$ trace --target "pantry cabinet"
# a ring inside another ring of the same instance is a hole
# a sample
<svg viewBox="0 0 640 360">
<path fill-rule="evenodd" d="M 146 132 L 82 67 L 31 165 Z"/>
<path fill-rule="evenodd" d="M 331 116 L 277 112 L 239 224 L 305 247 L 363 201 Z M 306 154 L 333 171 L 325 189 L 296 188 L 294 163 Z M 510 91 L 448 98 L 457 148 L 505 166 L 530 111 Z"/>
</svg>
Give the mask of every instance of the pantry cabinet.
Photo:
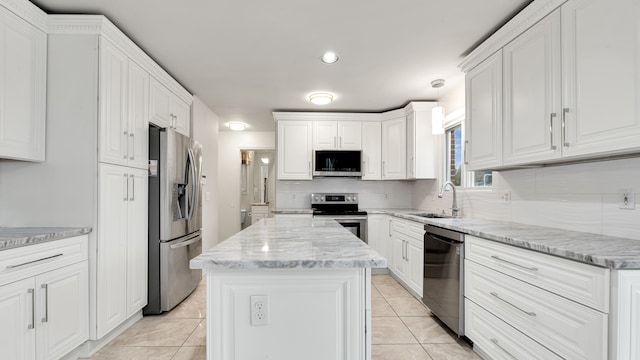
<svg viewBox="0 0 640 360">
<path fill-rule="evenodd" d="M 186 136 L 190 136 L 190 105 L 182 100 L 174 94 L 165 86 L 153 77 L 151 77 L 150 84 L 150 122 L 162 127 L 169 127 Z"/>
<path fill-rule="evenodd" d="M 47 34 L 35 25 L 24 20 L 11 10 L 0 5 L 0 158 L 33 161 L 45 161 L 45 128 L 47 59 Z M 46 20 L 41 25 L 46 27 Z"/>
<path fill-rule="evenodd" d="M 383 120 L 381 124 L 382 142 L 382 179 L 387 180 L 406 179 L 406 167 L 407 163 L 406 159 L 407 155 L 406 140 L 407 133 L 406 130 L 406 120 L 403 109 L 397 117 L 386 120 Z"/>
<path fill-rule="evenodd" d="M 312 176 L 312 132 L 313 126 L 311 121 L 285 120 L 279 120 L 277 123 L 277 159 L 278 180 L 310 180 Z"/>
<path fill-rule="evenodd" d="M 362 150 L 362 126 L 360 121 L 327 121 L 317 120 L 313 122 L 313 149 L 330 149 L 353 150 Z"/>
<path fill-rule="evenodd" d="M 362 122 L 362 180 L 381 180 L 381 147 L 381 123 L 377 121 L 373 122 Z"/>
</svg>

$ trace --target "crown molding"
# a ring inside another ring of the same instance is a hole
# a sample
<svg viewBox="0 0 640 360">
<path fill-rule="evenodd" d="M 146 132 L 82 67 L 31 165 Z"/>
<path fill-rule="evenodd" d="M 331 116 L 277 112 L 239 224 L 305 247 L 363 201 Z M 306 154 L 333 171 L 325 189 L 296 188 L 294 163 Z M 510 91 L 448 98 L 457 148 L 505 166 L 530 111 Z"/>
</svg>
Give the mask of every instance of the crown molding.
<svg viewBox="0 0 640 360">
<path fill-rule="evenodd" d="M 47 32 L 47 14 L 29 1 L 23 0 L 0 0 L 0 6 L 2 6 L 19 17 L 33 25 L 43 32 Z"/>
<path fill-rule="evenodd" d="M 322 112 L 272 112 L 275 121 L 284 120 L 314 121 L 324 120 L 331 121 L 380 121 L 380 113 L 356 113 Z"/>
<path fill-rule="evenodd" d="M 465 73 L 473 68 L 490 56 L 501 49 L 511 41 L 549 14 L 568 0 L 536 0 L 521 11 L 469 54 L 458 67 Z"/>
</svg>

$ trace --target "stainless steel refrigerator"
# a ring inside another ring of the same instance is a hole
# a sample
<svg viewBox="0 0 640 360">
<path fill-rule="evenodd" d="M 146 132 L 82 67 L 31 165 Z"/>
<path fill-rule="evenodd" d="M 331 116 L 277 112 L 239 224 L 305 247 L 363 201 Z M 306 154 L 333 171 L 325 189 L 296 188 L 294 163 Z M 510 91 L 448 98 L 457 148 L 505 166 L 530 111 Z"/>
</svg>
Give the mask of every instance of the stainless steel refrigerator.
<svg viewBox="0 0 640 360">
<path fill-rule="evenodd" d="M 143 311 L 144 315 L 158 314 L 170 310 L 187 297 L 198 285 L 201 279 L 201 270 L 193 270 L 189 268 L 189 261 L 202 253 L 202 239 L 201 235 L 202 219 L 201 188 L 201 173 L 202 153 L 200 144 L 172 129 L 160 128 L 151 125 L 149 131 L 149 215 L 148 304 Z"/>
</svg>

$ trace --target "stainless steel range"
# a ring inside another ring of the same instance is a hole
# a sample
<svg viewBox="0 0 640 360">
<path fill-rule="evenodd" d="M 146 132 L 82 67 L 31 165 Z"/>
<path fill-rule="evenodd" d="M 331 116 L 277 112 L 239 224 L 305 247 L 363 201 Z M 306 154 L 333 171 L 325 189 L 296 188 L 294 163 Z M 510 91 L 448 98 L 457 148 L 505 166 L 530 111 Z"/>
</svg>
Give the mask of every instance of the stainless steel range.
<svg viewBox="0 0 640 360">
<path fill-rule="evenodd" d="M 344 227 L 348 229 L 366 243 L 367 241 L 367 213 L 358 209 L 358 193 L 315 193 L 311 195 L 311 206 L 313 210 L 313 217 L 318 217 L 334 219 Z"/>
</svg>

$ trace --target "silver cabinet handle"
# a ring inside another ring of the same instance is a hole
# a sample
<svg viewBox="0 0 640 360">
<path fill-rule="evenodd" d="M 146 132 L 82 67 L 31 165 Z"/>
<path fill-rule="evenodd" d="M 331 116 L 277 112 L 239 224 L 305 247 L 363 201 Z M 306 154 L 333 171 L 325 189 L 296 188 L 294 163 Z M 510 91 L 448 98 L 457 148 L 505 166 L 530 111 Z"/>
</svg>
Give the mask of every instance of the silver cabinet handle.
<svg viewBox="0 0 640 360">
<path fill-rule="evenodd" d="M 410 261 L 408 255 L 408 241 L 405 241 L 405 259 L 406 261 Z"/>
<path fill-rule="evenodd" d="M 130 151 L 130 155 L 129 159 L 131 160 L 135 160 L 135 142 L 134 133 L 130 133 L 131 145 Z"/>
<path fill-rule="evenodd" d="M 392 226 L 392 220 L 390 219 L 387 221 L 389 222 L 388 231 L 388 236 L 390 237 L 392 236 L 391 232 Z"/>
<path fill-rule="evenodd" d="M 45 314 L 41 321 L 43 323 L 49 322 L 48 321 L 48 284 L 42 284 L 41 287 L 44 291 L 44 296 L 45 300 L 44 305 Z"/>
<path fill-rule="evenodd" d="M 505 353 L 510 357 L 513 359 L 517 360 L 517 357 L 513 356 L 510 352 L 505 349 L 499 344 L 497 339 L 495 338 L 491 338 L 490 340 L 501 350 Z"/>
<path fill-rule="evenodd" d="M 125 129 L 125 131 L 123 131 L 124 138 L 126 143 L 128 143 L 128 133 Z M 126 153 L 129 151 L 125 151 L 125 153 L 123 156 L 124 159 L 127 159 L 127 155 Z"/>
<path fill-rule="evenodd" d="M 516 309 L 520 311 L 529 316 L 534 317 L 537 315 L 533 312 L 526 311 L 508 301 L 500 297 L 497 293 L 493 292 L 489 293 L 496 298 L 507 304 Z"/>
<path fill-rule="evenodd" d="M 470 143 L 469 140 L 465 140 L 465 145 L 463 154 L 464 158 L 464 164 L 467 165 L 469 164 L 468 159 L 468 152 L 467 154 L 468 148 Z"/>
<path fill-rule="evenodd" d="M 32 303 L 31 304 L 31 323 L 26 327 L 29 329 L 34 329 L 35 327 L 35 289 L 32 288 L 27 290 L 28 294 L 32 295 L 31 296 Z"/>
<path fill-rule="evenodd" d="M 553 132 L 553 121 L 556 116 L 556 113 L 551 113 L 550 116 L 550 125 L 549 129 L 550 133 L 550 148 L 551 150 L 555 150 L 558 148 L 554 145 Z"/>
<path fill-rule="evenodd" d="M 496 260 L 504 262 L 530 271 L 538 271 L 538 268 L 534 267 L 527 267 L 508 260 L 503 259 L 495 255 L 493 255 L 490 257 Z"/>
<path fill-rule="evenodd" d="M 569 110 L 568 108 L 563 108 L 562 111 L 562 120 L 561 124 L 562 130 L 562 140 L 563 146 L 568 147 L 569 145 L 568 140 L 567 142 L 566 123 L 566 117 Z"/>
<path fill-rule="evenodd" d="M 339 140 L 339 148 L 342 148 L 342 138 L 340 135 Z"/>
<path fill-rule="evenodd" d="M 20 267 L 27 265 L 33 264 L 42 261 L 49 260 L 54 258 L 59 257 L 63 255 L 63 253 L 59 253 L 59 254 L 54 255 L 27 262 L 15 265 L 10 265 L 6 266 L 6 269 L 12 269 Z"/>
<path fill-rule="evenodd" d="M 385 169 L 385 161 L 382 161 L 382 175 L 383 177 L 386 176 Z"/>
<path fill-rule="evenodd" d="M 131 181 L 131 195 L 129 199 L 130 201 L 134 201 L 135 197 L 135 181 L 134 176 L 132 173 L 129 177 Z"/>
<path fill-rule="evenodd" d="M 123 188 L 124 192 L 124 196 L 123 200 L 126 201 L 128 200 L 129 186 L 128 180 L 128 176 L 127 174 L 123 174 L 124 183 L 125 185 Z"/>
<path fill-rule="evenodd" d="M 334 148 L 337 148 L 338 146 L 337 142 L 337 138 L 338 137 L 334 136 Z"/>
</svg>

